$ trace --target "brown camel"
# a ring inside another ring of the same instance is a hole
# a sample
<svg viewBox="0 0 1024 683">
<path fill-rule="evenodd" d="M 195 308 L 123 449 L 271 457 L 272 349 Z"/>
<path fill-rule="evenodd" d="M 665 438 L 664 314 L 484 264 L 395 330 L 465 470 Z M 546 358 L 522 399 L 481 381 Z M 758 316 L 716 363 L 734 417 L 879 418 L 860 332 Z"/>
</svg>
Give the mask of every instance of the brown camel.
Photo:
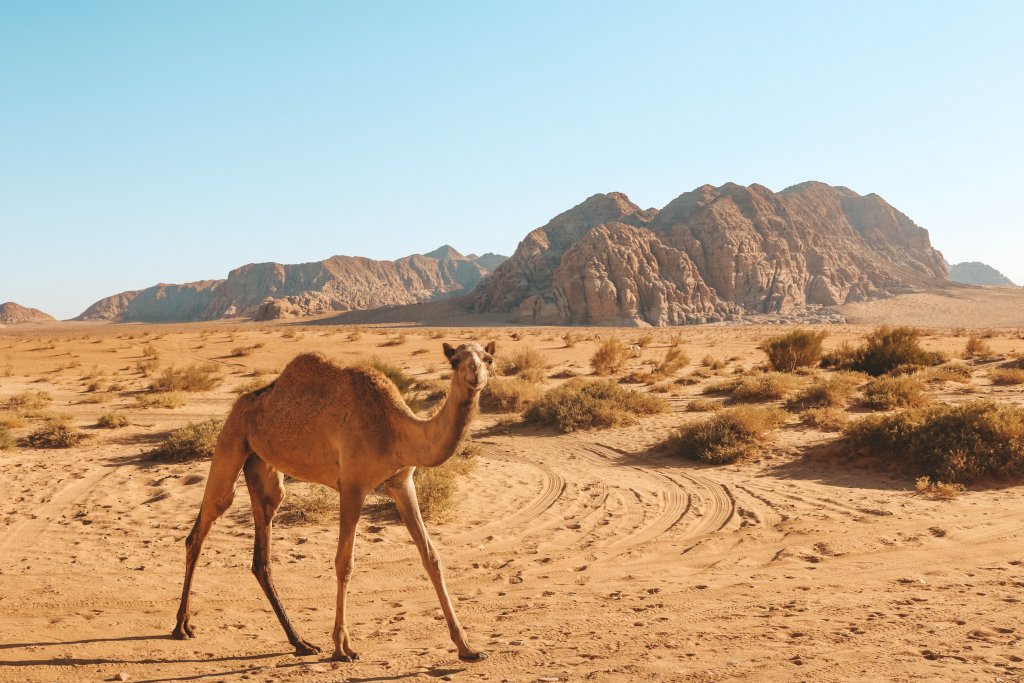
<svg viewBox="0 0 1024 683">
<path fill-rule="evenodd" d="M 364 499 L 371 490 L 383 483 L 409 531 L 438 596 L 460 659 L 474 661 L 485 655 L 471 647 L 453 609 L 444 580 L 442 563 L 422 521 L 412 475 L 417 466 L 438 466 L 452 456 L 478 410 L 479 394 L 487 381 L 495 349 L 493 341 L 484 348 L 473 342 L 453 348 L 446 342 L 442 347 L 454 371 L 446 403 L 429 419 L 419 418 L 408 408 L 392 382 L 375 369 L 340 367 L 319 354 L 303 354 L 292 360 L 273 384 L 238 398 L 219 436 L 199 515 L 186 541 L 186 567 L 183 591 L 173 636 L 179 640 L 194 637 L 189 608 L 190 588 L 203 543 L 213 523 L 231 506 L 237 474 L 243 469 L 253 508 L 255 539 L 252 569 L 298 656 L 320 653 L 320 649 L 299 637 L 281 605 L 270 571 L 270 541 L 272 520 L 284 497 L 283 475 L 332 487 L 340 493 L 339 536 L 336 563 L 338 585 L 333 659 L 344 661 L 359 659 L 350 644 L 345 612 L 347 586 L 352 573 L 354 538 Z"/>
</svg>

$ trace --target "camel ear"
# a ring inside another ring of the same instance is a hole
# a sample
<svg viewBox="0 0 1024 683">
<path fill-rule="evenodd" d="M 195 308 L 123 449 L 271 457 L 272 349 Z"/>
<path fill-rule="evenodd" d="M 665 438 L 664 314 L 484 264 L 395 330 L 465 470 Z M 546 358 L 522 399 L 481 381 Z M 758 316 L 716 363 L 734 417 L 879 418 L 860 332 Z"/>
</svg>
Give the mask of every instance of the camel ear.
<svg viewBox="0 0 1024 683">
<path fill-rule="evenodd" d="M 496 345 L 494 341 L 490 341 L 485 347 L 485 351 L 490 355 L 494 355 L 496 349 Z"/>
<path fill-rule="evenodd" d="M 443 342 L 443 348 L 444 354 L 451 364 L 453 368 L 457 365 L 456 361 L 453 359 L 456 353 L 456 349 L 451 346 L 446 342 Z"/>
</svg>

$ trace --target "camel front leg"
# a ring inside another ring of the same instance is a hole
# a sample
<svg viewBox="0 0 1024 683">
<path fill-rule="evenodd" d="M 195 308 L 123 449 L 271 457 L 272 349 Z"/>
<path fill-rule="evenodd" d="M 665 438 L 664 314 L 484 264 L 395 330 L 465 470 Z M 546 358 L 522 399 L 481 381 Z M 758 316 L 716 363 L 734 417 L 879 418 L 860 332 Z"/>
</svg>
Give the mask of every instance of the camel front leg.
<svg viewBox="0 0 1024 683">
<path fill-rule="evenodd" d="M 340 492 L 339 541 L 336 558 L 336 570 L 338 585 L 336 613 L 336 619 L 332 635 L 335 649 L 331 659 L 339 661 L 351 661 L 358 660 L 359 656 L 351 647 L 346 622 L 346 608 L 347 588 L 353 569 L 353 554 L 356 529 L 365 497 L 366 492 L 360 489 L 349 487 L 343 487 Z"/>
<path fill-rule="evenodd" d="M 485 658 L 485 654 L 473 648 L 468 644 L 465 632 L 456 615 L 448 593 L 443 574 L 443 564 L 428 534 L 422 518 L 411 473 L 403 481 L 386 484 L 386 491 L 394 501 L 407 528 L 419 551 L 422 561 L 436 592 L 449 629 L 451 638 L 458 650 L 458 657 L 465 661 L 477 661 Z"/>
</svg>

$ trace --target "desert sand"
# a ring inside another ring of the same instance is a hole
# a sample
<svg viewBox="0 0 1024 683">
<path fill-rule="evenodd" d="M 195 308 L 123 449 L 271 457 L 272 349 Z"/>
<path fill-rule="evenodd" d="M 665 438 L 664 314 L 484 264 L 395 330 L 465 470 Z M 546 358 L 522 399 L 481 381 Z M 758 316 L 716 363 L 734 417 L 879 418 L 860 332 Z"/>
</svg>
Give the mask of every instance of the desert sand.
<svg viewBox="0 0 1024 683">
<path fill-rule="evenodd" d="M 358 530 L 355 572 L 349 594 L 351 636 L 363 659 L 353 663 L 328 662 L 334 613 L 337 524 L 275 527 L 273 553 L 276 583 L 293 623 L 326 653 L 297 659 L 249 569 L 253 545 L 250 506 L 241 481 L 232 508 L 215 526 L 204 549 L 193 592 L 194 641 L 171 640 L 183 571 L 183 542 L 199 509 L 208 463 L 155 464 L 142 455 L 175 426 L 227 413 L 236 393 L 257 371 L 268 380 L 299 352 L 321 351 L 344 362 L 375 354 L 403 366 L 417 378 L 439 378 L 445 369 L 441 341 L 497 340 L 498 353 L 528 346 L 545 354 L 552 375 L 567 370 L 586 375 L 599 335 L 616 334 L 629 343 L 651 334 L 633 369 L 662 353 L 673 330 L 573 329 L 585 339 L 566 349 L 561 328 L 451 329 L 219 323 L 159 325 L 62 324 L 0 329 L 0 402 L 25 390 L 42 390 L 92 438 L 74 448 L 0 450 L 0 680 L 9 681 L 201 681 L 399 681 L 410 680 L 577 681 L 883 681 L 1012 681 L 1024 677 L 1024 489 L 1006 485 L 973 486 L 953 501 L 916 496 L 913 479 L 835 448 L 836 436 L 789 420 L 757 459 L 715 468 L 668 457 L 655 447 L 679 425 L 705 416 L 685 411 L 700 383 L 666 394 L 673 410 L 626 427 L 561 435 L 485 412 L 473 427 L 479 466 L 460 483 L 459 506 L 451 520 L 427 522 L 445 563 L 448 586 L 472 643 L 490 656 L 476 665 L 457 660 L 432 588 L 402 524 L 384 512 L 367 511 Z M 151 344 L 163 365 L 215 362 L 224 382 L 212 391 L 187 394 L 184 407 L 140 409 L 133 397 L 149 383 L 135 368 Z M 680 329 L 691 372 L 706 354 L 727 362 L 725 373 L 764 362 L 757 345 L 777 326 L 706 326 Z M 979 363 L 969 386 L 948 382 L 931 388 L 941 402 L 980 397 L 1024 404 L 1021 387 L 993 387 Z M 962 316 L 931 325 L 923 344 L 955 356 L 965 346 L 963 333 L 944 326 L 974 326 Z M 1013 319 L 986 340 L 996 355 L 1024 352 L 1019 306 Z M 859 337 L 868 325 L 829 326 L 828 347 Z M 132 424 L 116 431 L 94 427 L 100 413 L 123 410 Z M 89 383 L 120 383 L 107 403 L 90 403 Z M 303 492 L 308 485 L 289 481 L 288 492 Z M 234 357 L 231 349 L 249 346 L 249 355 Z M 870 321 L 872 303 L 858 309 Z M 402 344 L 382 346 L 404 333 Z"/>
</svg>

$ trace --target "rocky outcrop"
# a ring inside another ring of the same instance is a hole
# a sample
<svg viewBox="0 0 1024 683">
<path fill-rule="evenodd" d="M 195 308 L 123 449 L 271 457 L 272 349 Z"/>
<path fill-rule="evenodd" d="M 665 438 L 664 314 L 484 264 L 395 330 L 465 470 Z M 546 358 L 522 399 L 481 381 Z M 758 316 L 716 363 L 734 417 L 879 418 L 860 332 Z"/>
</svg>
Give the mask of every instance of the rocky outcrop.
<svg viewBox="0 0 1024 683">
<path fill-rule="evenodd" d="M 469 291 L 490 271 L 446 245 L 427 255 L 413 255 L 393 261 L 380 261 L 361 257 L 335 256 L 323 261 L 289 265 L 274 263 L 249 264 L 231 271 L 227 278 L 180 285 L 159 285 L 142 290 L 121 293 L 95 303 L 76 319 L 151 322 L 209 320 L 229 317 L 256 317 L 263 320 L 422 302 Z"/>
<path fill-rule="evenodd" d="M 55 321 L 55 318 L 37 309 L 25 307 L 13 302 L 7 302 L 0 305 L 0 324 L 14 324 Z"/>
<path fill-rule="evenodd" d="M 1016 286 L 1013 282 L 999 271 L 981 262 L 964 262 L 952 265 L 948 265 L 949 279 L 955 282 L 965 284 L 987 286 Z"/>
<path fill-rule="evenodd" d="M 640 209 L 621 194 L 596 195 L 526 236 L 508 262 L 504 263 L 473 293 L 475 311 L 510 311 L 519 322 L 664 325 L 734 318 L 745 313 L 791 313 L 817 306 L 831 306 L 946 283 L 945 260 L 931 247 L 927 232 L 876 195 L 861 196 L 848 189 L 810 181 L 776 193 L 760 185 L 703 186 L 678 197 L 659 211 Z"/>
</svg>

